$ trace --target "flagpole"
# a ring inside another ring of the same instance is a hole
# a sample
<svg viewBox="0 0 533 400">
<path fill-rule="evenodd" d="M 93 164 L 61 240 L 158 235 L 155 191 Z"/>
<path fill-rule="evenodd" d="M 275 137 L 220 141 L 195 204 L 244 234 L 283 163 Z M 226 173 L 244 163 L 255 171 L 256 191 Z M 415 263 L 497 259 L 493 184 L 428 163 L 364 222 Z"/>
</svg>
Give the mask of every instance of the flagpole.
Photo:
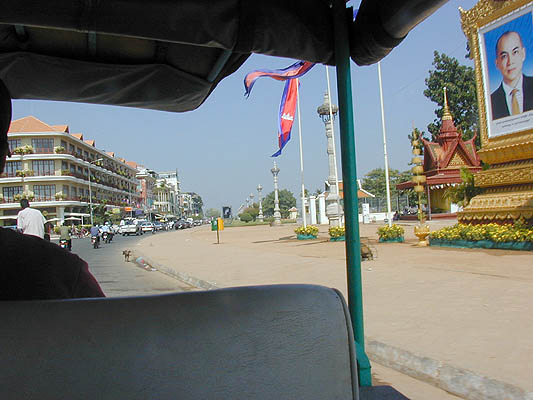
<svg viewBox="0 0 533 400">
<path fill-rule="evenodd" d="M 387 218 L 389 227 L 392 226 L 391 205 L 390 187 L 389 178 L 389 172 L 387 151 L 386 136 L 385 117 L 384 110 L 383 91 L 382 86 L 381 65 L 378 61 L 378 75 L 380 92 L 381 112 L 383 139 L 384 156 L 385 168 L 386 190 L 387 198 Z"/>
<path fill-rule="evenodd" d="M 337 164 L 336 153 L 335 136 L 333 115 L 332 106 L 332 100 L 330 87 L 329 68 L 326 64 L 326 67 L 327 89 L 329 100 L 329 118 L 330 116 L 332 135 L 333 149 L 334 169 L 336 186 L 337 190 L 337 201 L 336 199 L 337 207 L 337 211 L 339 218 L 339 226 L 342 227 L 343 225 L 343 220 L 341 214 L 340 201 L 339 184 Z"/>
<path fill-rule="evenodd" d="M 299 137 L 300 159 L 301 186 L 302 215 L 303 222 L 303 226 L 305 229 L 307 225 L 306 221 L 305 202 L 304 170 L 303 157 L 302 134 L 301 123 L 300 110 L 299 87 L 299 79 L 295 77 L 296 81 L 297 107 L 298 113 L 298 123 Z"/>
</svg>

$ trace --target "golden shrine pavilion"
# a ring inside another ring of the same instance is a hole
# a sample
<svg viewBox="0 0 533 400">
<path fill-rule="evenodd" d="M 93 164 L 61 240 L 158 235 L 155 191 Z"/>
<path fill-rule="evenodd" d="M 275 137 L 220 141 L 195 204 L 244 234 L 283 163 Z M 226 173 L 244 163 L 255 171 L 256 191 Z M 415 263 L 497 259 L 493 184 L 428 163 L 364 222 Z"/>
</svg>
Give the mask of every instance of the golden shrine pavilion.
<svg viewBox="0 0 533 400">
<path fill-rule="evenodd" d="M 474 174 L 482 169 L 475 145 L 475 136 L 468 141 L 464 141 L 461 134 L 456 127 L 449 109 L 446 92 L 444 88 L 444 107 L 441 128 L 435 142 L 422 139 L 424 151 L 423 173 L 426 177 L 426 191 L 430 213 L 430 217 L 445 216 L 450 216 L 458 211 L 457 206 L 451 203 L 444 195 L 447 188 L 462 183 L 460 172 L 462 168 L 467 168 Z M 412 189 L 415 184 L 411 181 L 396 184 L 397 190 L 405 190 Z"/>
</svg>

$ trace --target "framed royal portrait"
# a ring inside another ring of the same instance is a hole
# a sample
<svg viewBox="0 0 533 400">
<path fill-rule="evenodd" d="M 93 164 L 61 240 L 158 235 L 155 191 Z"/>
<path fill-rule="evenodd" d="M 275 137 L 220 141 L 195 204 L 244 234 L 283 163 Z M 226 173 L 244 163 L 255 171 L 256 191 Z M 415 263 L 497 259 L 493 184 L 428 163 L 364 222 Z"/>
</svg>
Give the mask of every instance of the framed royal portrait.
<svg viewBox="0 0 533 400">
<path fill-rule="evenodd" d="M 480 129 L 482 149 L 498 147 L 501 143 L 510 141 L 518 143 L 533 135 L 533 1 L 517 0 L 481 0 L 469 11 L 460 10 L 463 29 L 468 39 L 472 58 L 474 59 L 480 121 Z"/>
</svg>

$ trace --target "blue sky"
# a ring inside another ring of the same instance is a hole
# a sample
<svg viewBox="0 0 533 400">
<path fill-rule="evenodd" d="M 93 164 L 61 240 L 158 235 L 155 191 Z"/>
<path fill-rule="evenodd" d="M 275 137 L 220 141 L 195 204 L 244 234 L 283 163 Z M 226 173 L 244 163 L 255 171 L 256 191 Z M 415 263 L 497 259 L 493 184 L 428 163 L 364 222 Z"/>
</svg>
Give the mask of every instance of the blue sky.
<svg viewBox="0 0 533 400">
<path fill-rule="evenodd" d="M 13 119 L 32 115 L 51 125 L 68 124 L 72 133 L 82 132 L 85 139 L 95 139 L 97 147 L 159 171 L 178 169 L 183 191 L 197 191 L 202 197 L 207 208 L 232 205 L 235 210 L 252 193 L 257 197 L 256 186 L 261 183 L 264 195 L 273 190 L 271 155 L 277 150 L 277 116 L 284 83 L 265 78 L 257 80 L 250 98 L 244 98 L 243 79 L 246 73 L 257 68 L 283 68 L 295 61 L 253 54 L 236 73 L 222 81 L 203 105 L 195 111 L 179 114 L 119 107 L 53 102 L 14 100 Z M 473 62 L 465 57 L 466 39 L 461 29 L 458 7 L 469 9 L 476 4 L 473 0 L 456 1 L 452 0 L 412 31 L 403 42 L 381 62 L 389 160 L 390 168 L 406 170 L 412 154 L 407 136 L 413 125 L 424 130 L 434 118 L 435 105 L 423 96 L 424 82 L 432 63 L 434 49 L 455 57 L 462 63 L 473 67 Z M 382 134 L 377 66 L 359 67 L 352 63 L 352 72 L 358 175 L 360 179 L 372 169 L 384 166 Z M 300 96 L 305 175 L 305 186 L 312 192 L 323 187 L 328 175 L 328 166 L 324 126 L 315 110 L 322 104 L 326 85 L 324 66 L 316 66 L 301 79 Z M 280 169 L 279 180 L 280 187 L 290 189 L 298 198 L 301 187 L 299 161 L 298 130 L 295 122 L 291 140 L 276 160 Z M 330 68 L 331 81 L 334 103 L 338 104 L 336 100 L 335 70 Z M 338 130 L 335 124 L 339 174 L 341 169 Z"/>
</svg>

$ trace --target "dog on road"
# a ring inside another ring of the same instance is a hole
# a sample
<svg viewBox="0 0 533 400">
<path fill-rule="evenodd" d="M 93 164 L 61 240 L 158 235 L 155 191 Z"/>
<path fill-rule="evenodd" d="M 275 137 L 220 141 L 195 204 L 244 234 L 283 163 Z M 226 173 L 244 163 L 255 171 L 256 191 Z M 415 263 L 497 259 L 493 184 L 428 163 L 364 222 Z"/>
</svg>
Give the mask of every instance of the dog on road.
<svg viewBox="0 0 533 400">
<path fill-rule="evenodd" d="M 125 262 L 130 262 L 130 258 L 132 255 L 132 251 L 130 250 L 125 250 L 121 253 L 123 254 L 125 258 Z"/>
</svg>

